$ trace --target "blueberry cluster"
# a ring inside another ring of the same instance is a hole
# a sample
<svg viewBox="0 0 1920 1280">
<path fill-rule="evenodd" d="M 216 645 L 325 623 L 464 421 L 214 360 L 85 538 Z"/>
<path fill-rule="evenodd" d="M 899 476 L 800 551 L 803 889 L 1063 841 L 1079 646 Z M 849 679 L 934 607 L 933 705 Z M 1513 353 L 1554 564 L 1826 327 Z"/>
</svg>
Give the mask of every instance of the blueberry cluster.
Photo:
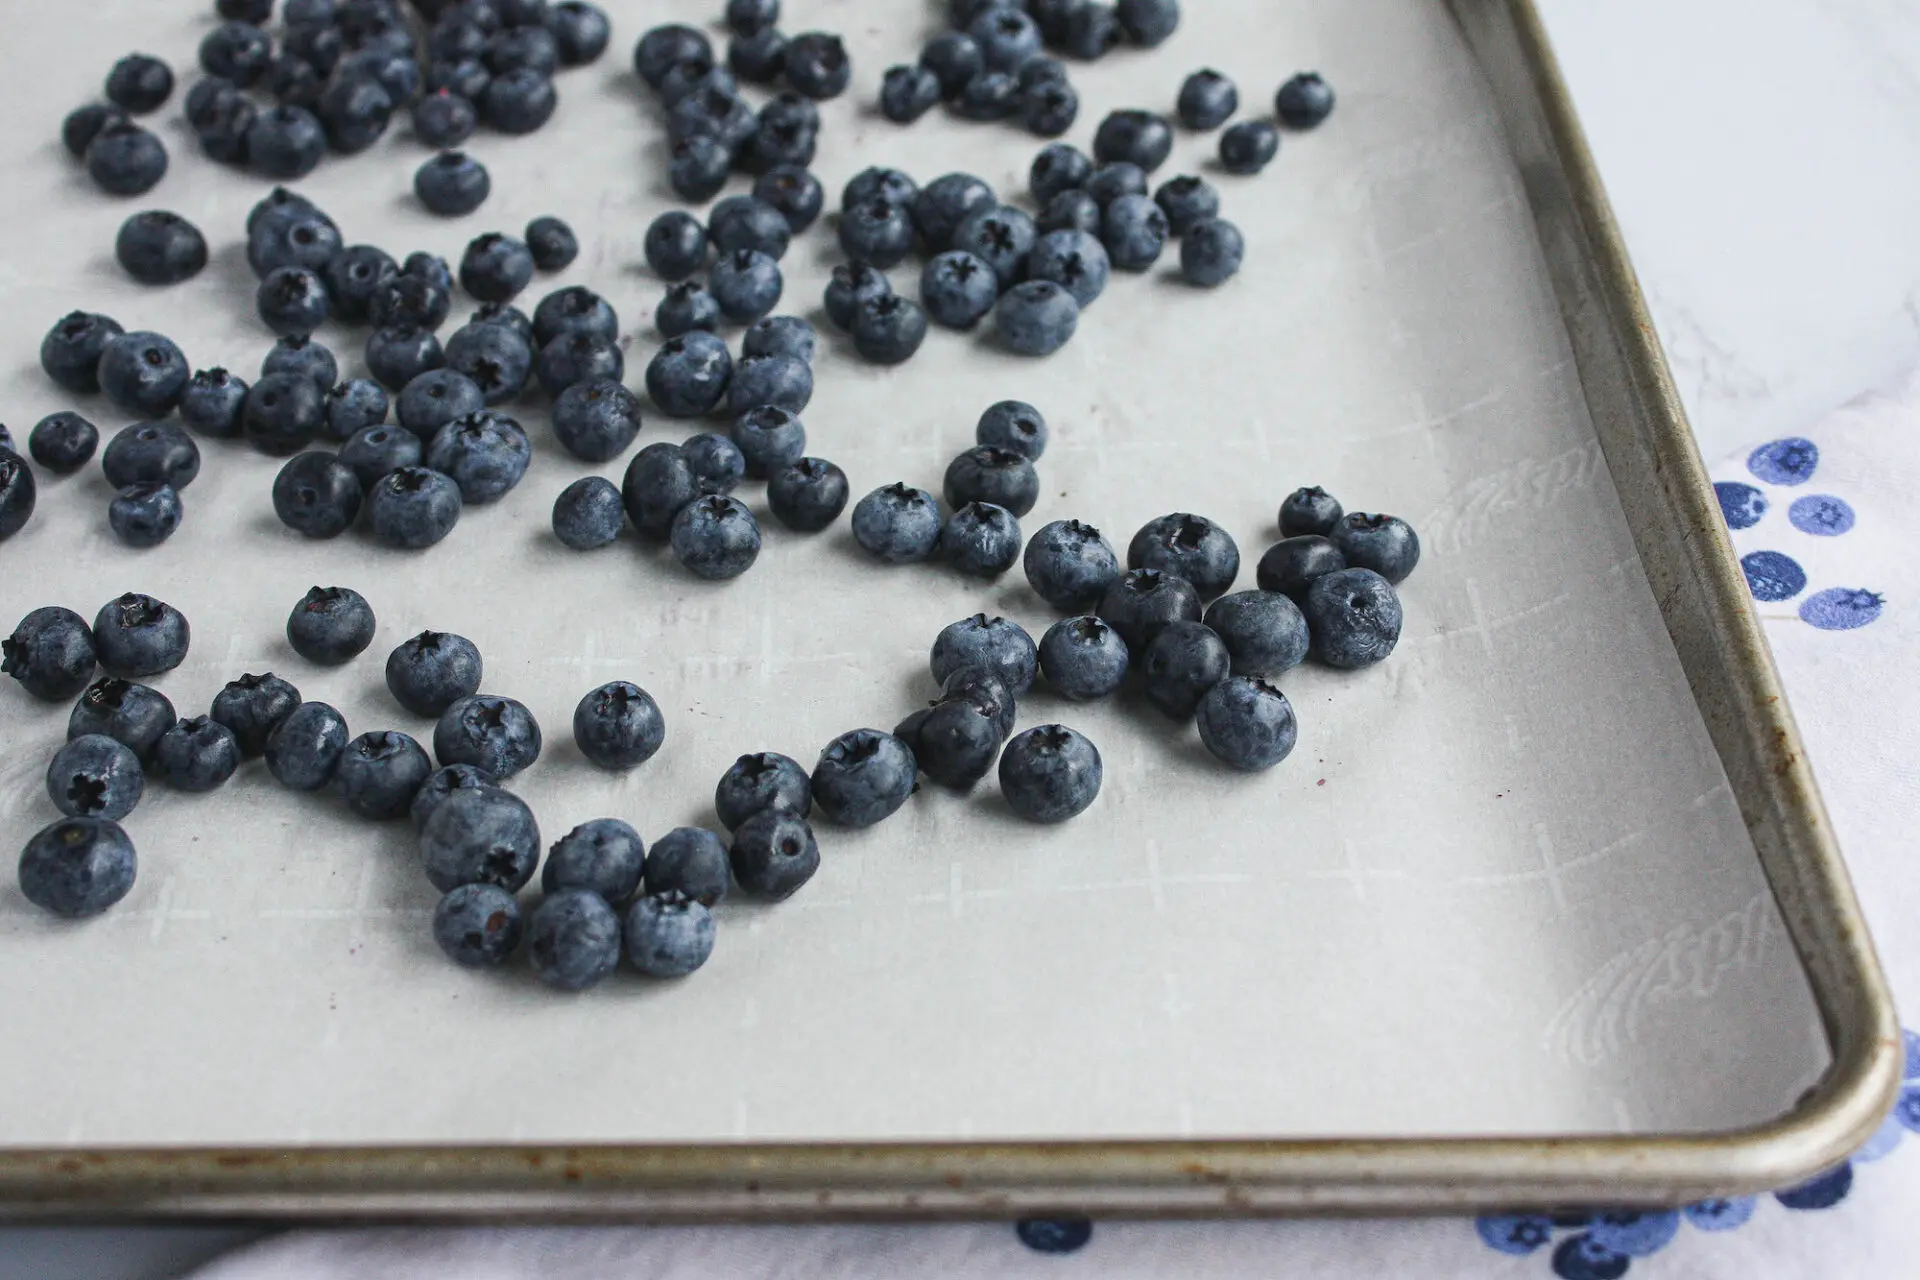
<svg viewBox="0 0 1920 1280">
<path fill-rule="evenodd" d="M 1207 68 L 1192 73 L 1182 84 L 1175 109 L 1183 126 L 1204 133 L 1219 128 L 1236 114 L 1240 105 L 1239 90 L 1231 79 L 1215 69 Z M 1220 166 L 1231 174 L 1248 175 L 1260 173 L 1277 155 L 1281 137 L 1275 121 L 1255 117 L 1225 128 L 1217 145 Z M 1332 113 L 1335 100 L 1333 89 L 1317 71 L 1298 73 L 1281 85 L 1275 96 L 1275 118 L 1279 125 L 1298 130 L 1314 129 Z"/>
</svg>

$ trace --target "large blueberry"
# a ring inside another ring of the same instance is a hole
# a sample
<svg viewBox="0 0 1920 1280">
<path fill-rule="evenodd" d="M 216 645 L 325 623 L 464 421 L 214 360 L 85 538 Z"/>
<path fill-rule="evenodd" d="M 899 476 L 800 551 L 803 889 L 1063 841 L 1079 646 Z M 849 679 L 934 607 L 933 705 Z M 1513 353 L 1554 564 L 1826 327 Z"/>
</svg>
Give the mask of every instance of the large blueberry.
<svg viewBox="0 0 1920 1280">
<path fill-rule="evenodd" d="M 776 902 L 790 897 L 815 875 L 821 861 L 812 827 L 803 815 L 780 808 L 767 808 L 747 819 L 734 831 L 729 856 L 730 867 L 740 888 L 753 896 Z M 848 825 L 870 825 L 889 815 L 912 789 L 914 767 L 909 754 L 903 767 L 896 759 L 888 766 L 895 771 L 888 795 L 898 788 L 898 771 L 904 769 L 906 791 L 888 808 L 885 801 L 869 794 L 856 780 L 848 784 L 861 792 L 857 799 L 848 798 L 860 817 L 876 814 L 870 821 L 854 822 L 839 817 L 839 811 L 822 808 L 831 817 Z"/>
<path fill-rule="evenodd" d="M 1402 625 L 1402 606 L 1391 584 L 1376 572 L 1362 568 L 1349 568 L 1319 576 L 1309 587 L 1301 607 L 1311 634 L 1313 656 L 1330 666 L 1350 669 L 1373 665 L 1390 655 L 1399 638 Z"/>
<path fill-rule="evenodd" d="M 1103 778 L 1103 766 L 1099 752 L 1087 738 L 1066 726 L 1056 724 L 1036 727 L 1013 737 L 1000 757 L 998 773 L 1002 794 L 1016 814 L 1032 822 L 1050 824 L 1066 821 L 1085 811 L 1097 799 Z"/>
<path fill-rule="evenodd" d="M 68 817 L 41 830 L 26 845 L 19 862 L 18 877 L 22 895 L 43 909 L 67 918 L 82 918 L 100 914 L 122 899 L 132 887 L 136 873 L 136 858 L 132 843 L 116 823 L 101 818 Z"/>
<path fill-rule="evenodd" d="M 1086 615 L 1057 621 L 1042 637 L 1038 651 L 1039 667 L 1052 690 L 1071 701 L 1087 701 L 1105 697 L 1118 691 L 1129 667 L 1130 657 L 1126 644 L 1117 631 L 1096 616 Z"/>
<path fill-rule="evenodd" d="M 1240 570 L 1240 555 L 1232 536 L 1216 522 L 1190 513 L 1175 513 L 1154 519 L 1139 530 L 1129 544 L 1127 559 L 1129 569 L 1154 569 L 1192 582 L 1202 601 L 1214 598 L 1229 588 Z"/>
<path fill-rule="evenodd" d="M 917 767 L 910 749 L 894 736 L 872 729 L 859 729 L 840 736 L 823 751 L 810 780 L 815 805 L 831 822 L 850 827 L 870 827 L 889 817 L 903 805 L 913 792 Z"/>
<path fill-rule="evenodd" d="M 540 856 L 541 837 L 533 812 L 520 798 L 496 786 L 453 790 L 435 807 L 420 833 L 420 849 L 426 877 L 444 893 L 468 884 L 490 884 L 512 891 L 523 887 L 531 878 Z"/>
<path fill-rule="evenodd" d="M 1211 754 L 1232 768 L 1249 772 L 1265 770 L 1285 759 L 1297 741 L 1297 725 L 1291 705 L 1282 693 L 1263 681 L 1252 677 L 1230 676 L 1212 687 L 1200 701 L 1196 717 L 1201 741 Z"/>
<path fill-rule="evenodd" d="M 619 905 L 632 897 L 639 887 L 647 850 L 639 833 L 629 823 L 611 818 L 593 820 L 577 826 L 552 846 L 542 870 L 541 883 L 543 891 L 549 894 L 571 889 L 583 889 L 597 893 L 611 905 Z"/>
<path fill-rule="evenodd" d="M 651 758 L 662 747 L 667 729 L 658 703 L 645 690 L 629 682 L 615 681 L 587 693 L 575 707 L 572 724 L 576 744 L 589 761 L 608 770 L 631 770 Z"/>
</svg>

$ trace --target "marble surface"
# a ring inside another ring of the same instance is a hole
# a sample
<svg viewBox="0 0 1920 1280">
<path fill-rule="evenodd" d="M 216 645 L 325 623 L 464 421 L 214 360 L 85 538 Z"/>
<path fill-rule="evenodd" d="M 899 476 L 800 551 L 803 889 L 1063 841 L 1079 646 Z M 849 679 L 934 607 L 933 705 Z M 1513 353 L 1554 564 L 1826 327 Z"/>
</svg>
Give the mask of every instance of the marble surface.
<svg viewBox="0 0 1920 1280">
<path fill-rule="evenodd" d="M 1920 355 L 1920 113 L 1920 12 L 1902 0 L 1752 0 L 1736 8 L 1714 0 L 1539 0 L 1620 218 L 1706 456 L 1716 457 L 1742 442 L 1792 431 L 1863 389 L 1892 382 Z M 232 1236 L 186 1230 L 0 1231 L 0 1280 L 169 1276 Z"/>
</svg>

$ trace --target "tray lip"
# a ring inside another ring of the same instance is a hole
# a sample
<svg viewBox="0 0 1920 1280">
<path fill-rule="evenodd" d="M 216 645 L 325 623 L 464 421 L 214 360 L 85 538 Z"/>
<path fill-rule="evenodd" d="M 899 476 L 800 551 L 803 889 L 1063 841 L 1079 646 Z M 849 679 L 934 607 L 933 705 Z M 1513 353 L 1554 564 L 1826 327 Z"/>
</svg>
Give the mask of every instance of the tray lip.
<svg viewBox="0 0 1920 1280">
<path fill-rule="evenodd" d="M 1878 1125 L 1899 1087 L 1904 1053 L 1898 1019 L 1762 634 L 1749 610 L 1718 618 L 1733 661 L 1768 698 L 1764 726 L 1778 745 L 1781 807 L 1805 828 L 1811 875 L 1838 915 L 1843 986 L 1862 1029 L 1794 1109 L 1766 1125 L 1693 1135 L 1387 1139 L 472 1145 L 0 1149 L 0 1220 L 91 1220 L 165 1217 L 455 1220 L 521 1214 L 576 1220 L 702 1220 L 976 1217 L 1075 1211 L 1188 1217 L 1331 1212 L 1438 1212 L 1593 1203 L 1662 1205 L 1715 1194 L 1769 1191 L 1839 1163 Z M 1449 0 L 1502 7 L 1515 32 L 1597 270 L 1625 315 L 1616 328 L 1660 442 L 1682 464 L 1685 493 L 1718 546 L 1708 571 L 1722 601 L 1745 599 L 1729 539 L 1711 513 L 1711 491 L 1653 325 L 1534 0 Z"/>
</svg>

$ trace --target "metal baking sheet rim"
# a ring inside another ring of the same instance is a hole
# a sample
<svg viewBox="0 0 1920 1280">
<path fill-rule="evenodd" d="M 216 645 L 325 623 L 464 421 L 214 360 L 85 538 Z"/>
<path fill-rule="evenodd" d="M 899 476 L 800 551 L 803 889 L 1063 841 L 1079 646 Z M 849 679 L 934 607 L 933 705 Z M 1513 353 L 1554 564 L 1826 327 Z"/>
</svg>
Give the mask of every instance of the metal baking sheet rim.
<svg viewBox="0 0 1920 1280">
<path fill-rule="evenodd" d="M 1856 900 L 1617 228 L 1532 0 L 1447 0 L 1495 91 L 1533 209 L 1600 439 L 1657 598 L 1814 991 L 1834 1054 L 1831 1070 L 1791 1113 L 1758 1128 L 1683 1137 L 946 1144 L 821 1144 L 37 1150 L 0 1151 L 0 1217 L 14 1219 L 197 1218 L 659 1220 L 958 1218 L 1054 1213 L 1183 1217 L 1434 1212 L 1589 1204 L 1660 1205 L 1786 1186 L 1840 1162 L 1874 1130 L 1899 1087 L 1903 1049 L 1897 1018 Z"/>
</svg>

